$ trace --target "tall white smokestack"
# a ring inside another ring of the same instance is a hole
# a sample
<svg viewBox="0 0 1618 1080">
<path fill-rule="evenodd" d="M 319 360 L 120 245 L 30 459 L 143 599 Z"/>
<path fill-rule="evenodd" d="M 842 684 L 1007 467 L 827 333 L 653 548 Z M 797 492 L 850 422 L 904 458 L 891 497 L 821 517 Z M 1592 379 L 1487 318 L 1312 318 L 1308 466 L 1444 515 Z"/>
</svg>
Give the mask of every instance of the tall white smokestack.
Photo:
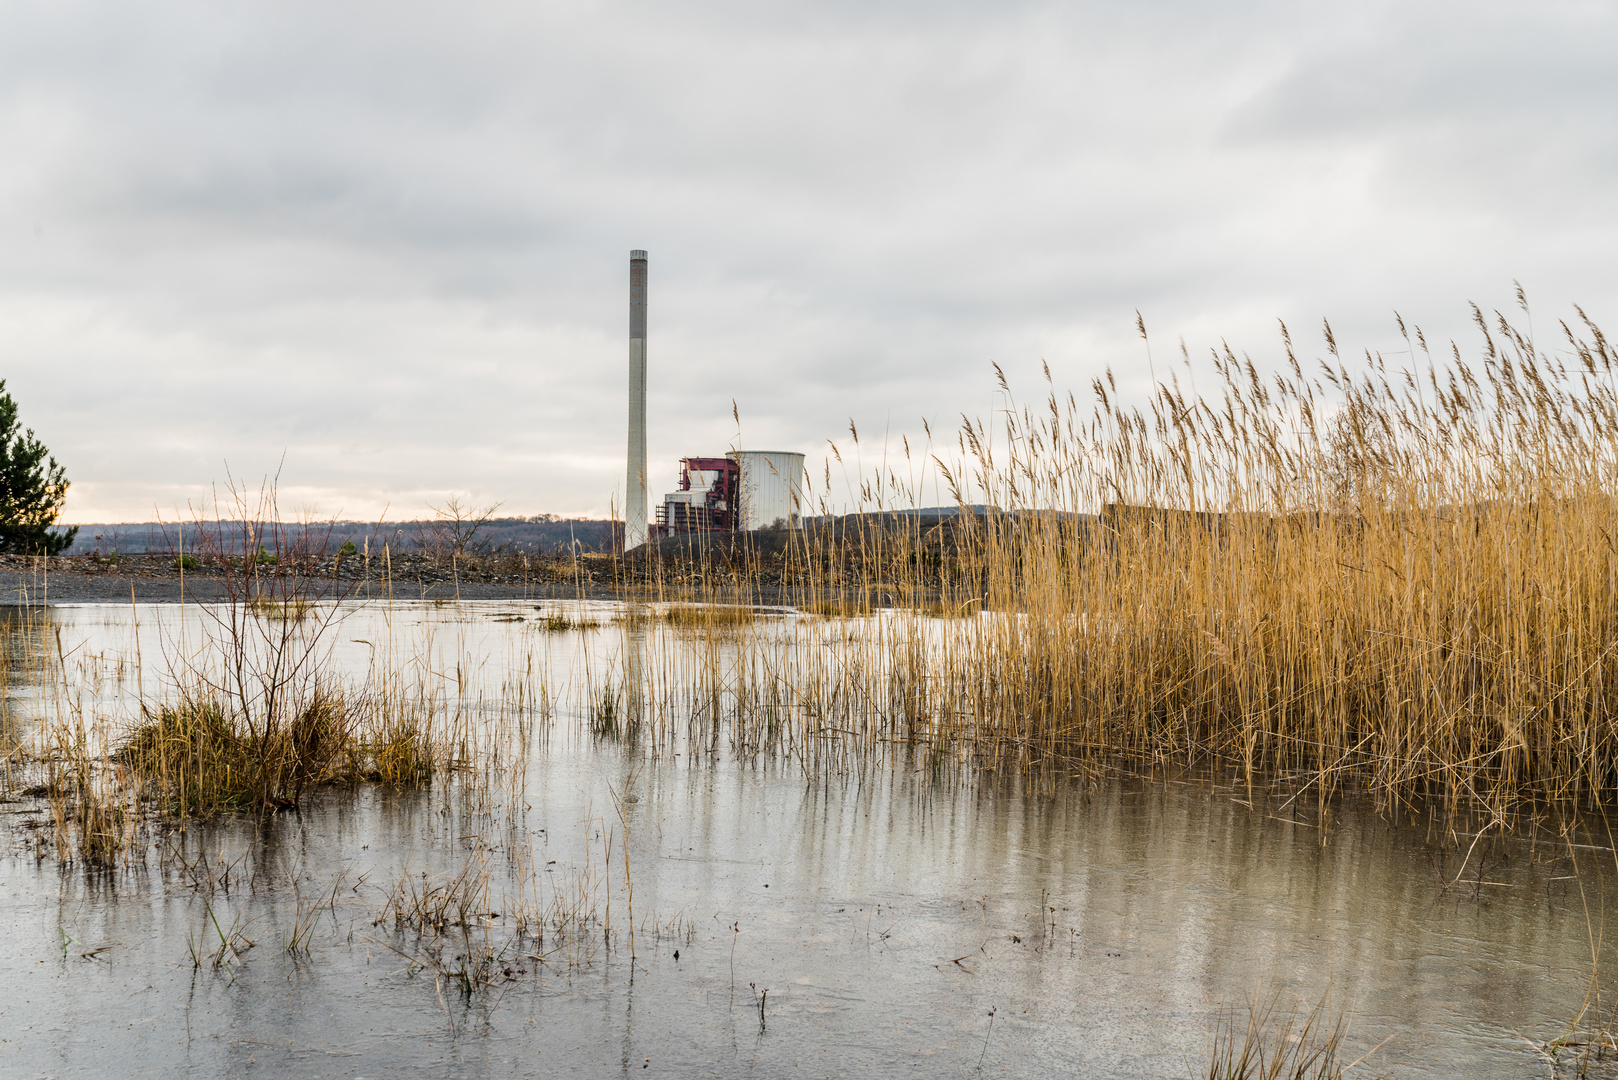
<svg viewBox="0 0 1618 1080">
<path fill-rule="evenodd" d="M 647 254 L 645 250 L 635 249 L 630 252 L 630 314 L 628 432 L 624 547 L 626 551 L 644 543 L 648 535 L 646 422 Z"/>
</svg>

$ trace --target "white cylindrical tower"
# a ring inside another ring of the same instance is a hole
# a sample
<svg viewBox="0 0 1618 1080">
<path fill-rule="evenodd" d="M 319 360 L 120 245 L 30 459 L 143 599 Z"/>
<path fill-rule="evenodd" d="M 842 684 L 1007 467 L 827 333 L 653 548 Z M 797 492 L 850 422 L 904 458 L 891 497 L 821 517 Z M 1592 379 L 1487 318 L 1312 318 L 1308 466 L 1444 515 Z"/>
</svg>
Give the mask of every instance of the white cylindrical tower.
<svg viewBox="0 0 1618 1080">
<path fill-rule="evenodd" d="M 648 531 L 647 484 L 646 412 L 647 361 L 646 356 L 647 321 L 647 251 L 635 248 L 630 254 L 630 325 L 628 393 L 628 438 L 623 541 L 625 551 L 646 543 Z"/>
<path fill-rule="evenodd" d="M 804 506 L 805 454 L 787 451 L 736 451 L 730 455 L 741 466 L 741 510 L 738 527 L 744 531 L 774 528 L 799 528 Z"/>
</svg>

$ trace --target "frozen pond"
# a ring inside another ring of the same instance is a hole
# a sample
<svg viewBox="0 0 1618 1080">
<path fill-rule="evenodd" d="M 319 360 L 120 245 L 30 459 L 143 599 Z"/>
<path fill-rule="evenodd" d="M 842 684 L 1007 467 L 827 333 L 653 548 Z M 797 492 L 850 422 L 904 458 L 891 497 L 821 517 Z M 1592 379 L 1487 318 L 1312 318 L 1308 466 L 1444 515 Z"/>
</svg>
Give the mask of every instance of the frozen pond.
<svg viewBox="0 0 1618 1080">
<path fill-rule="evenodd" d="M 1186 1076 L 1202 1063 L 1218 1011 L 1275 996 L 1284 1008 L 1311 1006 L 1328 991 L 1350 1017 L 1349 1061 L 1375 1046 L 1370 1071 L 1412 1077 L 1546 1076 L 1548 1067 L 1528 1043 L 1556 1038 L 1585 998 L 1613 854 L 1554 840 L 1551 828 L 1477 843 L 1419 816 L 1394 823 L 1352 803 L 1284 805 L 1199 779 L 961 774 L 899 748 L 830 766 L 668 740 L 659 749 L 591 733 L 587 670 L 611 670 L 627 637 L 605 604 L 571 616 L 596 628 L 547 632 L 532 603 L 360 606 L 334 627 L 337 662 L 361 673 L 385 639 L 487 711 L 501 686 L 543 687 L 550 704 L 518 724 L 525 763 L 497 781 L 439 780 L 429 790 L 326 789 L 300 811 L 151 832 L 132 863 L 114 872 L 61 864 L 45 841 L 46 800 L 18 797 L 0 806 L 0 929 L 11 946 L 0 1003 L 0 1074 L 6 1077 L 199 1075 L 330 1076 Z M 49 609 L 87 708 L 115 711 L 164 693 L 160 671 L 205 629 L 194 609 L 90 605 Z M 485 881 L 469 926 L 430 936 L 379 919 L 401 880 L 424 892 L 467 871 Z M 524 906 L 578 915 L 573 928 L 520 936 L 513 912 Z M 42 704 L 25 655 L 14 666 L 13 724 Z M 468 996 L 450 975 L 472 955 L 492 961 L 493 982 Z"/>
</svg>

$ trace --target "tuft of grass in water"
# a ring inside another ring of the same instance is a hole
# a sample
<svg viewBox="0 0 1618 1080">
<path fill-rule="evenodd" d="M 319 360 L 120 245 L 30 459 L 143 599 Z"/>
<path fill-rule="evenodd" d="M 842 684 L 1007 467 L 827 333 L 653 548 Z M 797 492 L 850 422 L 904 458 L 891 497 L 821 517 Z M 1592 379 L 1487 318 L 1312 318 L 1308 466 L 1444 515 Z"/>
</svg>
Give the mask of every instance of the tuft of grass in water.
<svg viewBox="0 0 1618 1080">
<path fill-rule="evenodd" d="M 376 725 L 365 738 L 352 744 L 349 767 L 343 779 L 361 778 L 400 788 L 430 781 L 448 751 L 437 745 L 430 728 L 408 713 L 396 711 Z"/>
<path fill-rule="evenodd" d="M 1346 1031 L 1343 1017 L 1329 1015 L 1323 1002 L 1301 1017 L 1295 1012 L 1277 1015 L 1274 1001 L 1247 1010 L 1244 1023 L 1235 1011 L 1225 1013 L 1217 1021 L 1205 1069 L 1192 1075 L 1209 1080 L 1338 1080 L 1351 1064 L 1341 1062 L 1341 1044 Z"/>
<path fill-rule="evenodd" d="M 200 969 L 206 961 L 214 970 L 232 972 L 235 966 L 256 943 L 245 935 L 246 926 L 238 915 L 228 928 L 221 923 L 209 899 L 204 899 L 206 922 L 201 939 L 192 934 L 187 945 L 193 969 Z M 218 940 L 217 949 L 211 945 L 210 936 Z"/>
<path fill-rule="evenodd" d="M 481 861 L 469 860 L 456 874 L 436 883 L 410 876 L 401 877 L 373 925 L 390 924 L 396 929 L 425 933 L 441 934 L 450 929 L 471 927 L 479 912 L 488 910 L 489 871 Z"/>
<path fill-rule="evenodd" d="M 628 720 L 620 706 L 618 698 L 610 689 L 603 689 L 599 696 L 590 708 L 590 725 L 592 733 L 598 738 L 617 739 L 627 734 Z"/>
<path fill-rule="evenodd" d="M 665 608 L 660 615 L 662 620 L 677 628 L 686 629 L 716 629 L 749 625 L 755 621 L 755 610 L 749 606 L 718 604 L 675 603 Z"/>
<path fill-rule="evenodd" d="M 261 787 L 253 739 L 239 731 L 216 701 L 185 699 L 175 704 L 156 709 L 133 731 L 114 759 L 139 781 L 145 781 L 167 813 L 177 817 L 212 814 L 225 809 L 244 809 L 252 805 Z"/>
<path fill-rule="evenodd" d="M 298 598 L 279 599 L 261 595 L 253 598 L 247 605 L 249 612 L 258 618 L 296 622 L 300 622 L 309 616 L 314 609 L 314 605 L 309 601 Z"/>
<path fill-rule="evenodd" d="M 290 708 L 287 723 L 267 724 L 234 714 L 219 698 L 189 697 L 147 713 L 114 756 L 134 781 L 173 817 L 206 816 L 223 811 L 294 806 L 308 787 L 365 780 L 404 785 L 430 779 L 436 757 L 429 732 L 407 713 L 361 695 L 320 690 L 302 704 Z"/>
<path fill-rule="evenodd" d="M 577 630 L 593 629 L 599 626 L 598 622 L 582 618 L 570 619 L 565 613 L 554 611 L 542 613 L 535 623 L 536 628 L 549 633 L 559 633 Z"/>
</svg>

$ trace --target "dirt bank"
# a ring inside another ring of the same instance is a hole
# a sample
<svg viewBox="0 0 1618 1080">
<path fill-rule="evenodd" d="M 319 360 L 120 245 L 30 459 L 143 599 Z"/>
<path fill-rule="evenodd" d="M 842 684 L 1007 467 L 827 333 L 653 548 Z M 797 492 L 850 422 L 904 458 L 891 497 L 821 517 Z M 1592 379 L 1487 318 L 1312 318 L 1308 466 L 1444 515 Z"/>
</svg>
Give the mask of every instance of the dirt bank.
<svg viewBox="0 0 1618 1080">
<path fill-rule="evenodd" d="M 401 599 L 602 599 L 616 596 L 610 560 L 594 559 L 467 564 L 454 560 L 439 562 L 418 556 L 404 556 L 387 561 L 331 560 L 301 568 L 302 572 L 290 585 L 311 598 L 336 599 L 396 598 Z M 228 599 L 242 588 L 241 570 L 213 566 L 205 561 L 182 568 L 173 556 L 136 555 L 104 560 L 90 556 L 43 559 L 0 555 L 0 604 L 46 604 L 101 602 L 173 603 L 188 599 L 205 602 Z M 265 577 L 276 574 L 276 567 L 264 567 Z"/>
</svg>

